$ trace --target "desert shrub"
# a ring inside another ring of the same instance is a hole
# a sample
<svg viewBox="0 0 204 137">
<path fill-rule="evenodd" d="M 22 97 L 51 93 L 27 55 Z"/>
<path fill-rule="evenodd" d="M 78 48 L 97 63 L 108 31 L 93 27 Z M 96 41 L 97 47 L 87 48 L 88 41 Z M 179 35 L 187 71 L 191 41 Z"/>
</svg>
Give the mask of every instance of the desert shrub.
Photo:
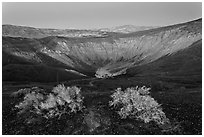
<svg viewBox="0 0 204 137">
<path fill-rule="evenodd" d="M 27 112 L 31 112 L 42 116 L 46 118 L 61 117 L 62 114 L 69 114 L 74 112 L 75 113 L 78 111 L 82 110 L 83 106 L 82 104 L 83 102 L 83 98 L 80 93 L 81 90 L 77 87 L 76 86 L 70 87 L 66 87 L 63 85 L 59 85 L 55 87 L 54 87 L 50 94 L 46 95 L 41 94 L 43 93 L 34 92 L 34 91 L 26 93 L 23 101 L 21 102 L 17 105 L 15 107 L 19 109 L 19 113 L 21 114 Z"/>
<path fill-rule="evenodd" d="M 132 88 L 127 88 L 127 89 L 123 91 L 121 88 L 117 88 L 113 94 L 111 95 L 112 99 L 113 100 L 109 102 L 109 105 L 114 107 L 117 109 L 117 113 L 121 116 L 122 119 L 128 118 L 127 117 L 136 119 L 144 121 L 146 123 L 153 121 L 160 125 L 162 125 L 169 122 L 169 121 L 168 117 L 167 119 L 165 114 L 162 110 L 161 105 L 156 102 L 149 94 L 150 92 L 149 93 L 150 88 L 146 88 L 145 86 L 141 87 L 137 87 L 139 86 Z"/>
<path fill-rule="evenodd" d="M 59 85 L 55 87 L 54 87 L 52 91 L 53 92 L 49 94 L 47 98 L 44 102 L 40 104 L 40 106 L 42 109 L 49 110 L 47 117 L 60 116 L 65 113 L 69 114 L 73 112 L 75 113 L 78 111 L 82 110 L 83 106 L 82 104 L 83 102 L 83 98 L 80 93 L 81 90 L 77 87 L 75 86 L 71 87 L 67 87 L 67 88 L 63 85 Z"/>
<path fill-rule="evenodd" d="M 44 96 L 42 94 L 34 92 L 30 92 L 32 93 L 26 93 L 25 97 L 24 98 L 23 102 L 22 102 L 15 106 L 17 108 L 21 111 L 17 112 L 20 114 L 27 112 L 28 110 L 32 110 L 32 112 L 40 113 L 40 111 L 39 107 L 40 103 L 44 98 Z"/>
<path fill-rule="evenodd" d="M 33 88 L 28 88 L 20 89 L 17 91 L 12 93 L 11 96 L 16 97 L 23 96 L 21 95 L 25 96 L 23 95 L 33 92 L 37 93 L 41 93 L 45 91 L 44 90 L 38 87 L 31 87 Z"/>
</svg>

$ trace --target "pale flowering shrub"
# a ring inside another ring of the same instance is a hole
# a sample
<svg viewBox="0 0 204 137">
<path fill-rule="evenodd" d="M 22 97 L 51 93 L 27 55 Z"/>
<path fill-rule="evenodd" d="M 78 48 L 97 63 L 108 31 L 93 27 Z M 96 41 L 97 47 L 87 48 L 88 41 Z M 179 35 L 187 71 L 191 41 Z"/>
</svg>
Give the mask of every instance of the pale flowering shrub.
<svg viewBox="0 0 204 137">
<path fill-rule="evenodd" d="M 62 106 L 63 104 L 64 106 L 66 102 L 71 110 L 71 112 L 76 112 L 77 110 L 81 110 L 82 108 L 82 104 L 83 100 L 81 99 L 83 99 L 80 93 L 81 92 L 80 88 L 79 88 L 75 86 L 71 87 L 67 87 L 67 88 L 63 85 L 59 85 L 53 89 L 53 93 L 57 94 L 57 103 Z"/>
<path fill-rule="evenodd" d="M 52 93 L 50 93 L 45 101 L 40 104 L 40 108 L 45 110 L 49 110 L 49 111 L 46 116 L 47 118 L 55 116 L 61 116 L 61 115 L 66 113 L 69 114 L 74 112 L 75 113 L 78 111 L 82 110 L 83 106 L 83 98 L 80 93 L 81 92 L 80 88 L 76 87 L 77 86 L 70 87 L 66 87 L 63 85 L 59 85 L 55 87 L 54 87 L 52 91 Z"/>
<path fill-rule="evenodd" d="M 46 95 L 33 91 L 26 94 L 25 95 L 24 100 L 17 105 L 15 107 L 19 109 L 19 113 L 31 112 L 42 116 L 46 118 L 61 117 L 62 114 L 66 114 L 75 113 L 78 111 L 82 110 L 83 106 L 83 98 L 80 93 L 81 92 L 80 88 L 76 87 L 77 86 L 70 87 L 66 87 L 63 85 L 59 85 L 55 87 L 54 87 L 50 94 Z"/>
<path fill-rule="evenodd" d="M 19 96 L 27 94 L 32 92 L 39 93 L 44 91 L 44 90 L 38 87 L 33 87 L 31 88 L 27 88 L 21 89 L 17 91 L 12 93 L 11 96 L 15 97 L 19 97 Z"/>
<path fill-rule="evenodd" d="M 121 117 L 123 119 L 127 118 L 127 117 L 141 120 L 145 122 L 146 123 L 153 121 L 160 125 L 162 125 L 169 122 L 169 120 L 166 116 L 164 112 L 162 110 L 161 105 L 156 102 L 149 94 L 150 92 L 149 93 L 150 88 L 146 88 L 145 86 L 141 87 L 137 87 L 139 86 L 132 88 L 127 88 L 127 89 L 123 91 L 121 88 L 117 88 L 113 94 L 111 95 L 112 99 L 113 100 L 109 102 L 109 105 L 114 107 L 118 110 L 117 112 Z"/>
<path fill-rule="evenodd" d="M 24 98 L 24 100 L 17 105 L 14 106 L 19 109 L 18 115 L 19 114 L 24 113 L 28 111 L 28 110 L 32 110 L 32 112 L 35 111 L 36 113 L 40 113 L 40 107 L 39 109 L 40 102 L 44 100 L 44 95 L 39 92 L 44 90 L 37 87 L 31 87 L 33 88 L 29 88 L 21 89 L 14 93 L 15 95 L 13 96 L 25 95 Z"/>
</svg>

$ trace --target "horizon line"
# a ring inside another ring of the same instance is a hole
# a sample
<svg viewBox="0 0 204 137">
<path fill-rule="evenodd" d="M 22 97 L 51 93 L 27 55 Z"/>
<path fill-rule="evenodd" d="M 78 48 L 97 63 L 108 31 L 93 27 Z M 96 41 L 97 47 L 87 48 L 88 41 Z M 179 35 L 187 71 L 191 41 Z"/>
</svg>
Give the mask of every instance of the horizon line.
<svg viewBox="0 0 204 137">
<path fill-rule="evenodd" d="M 27 25 L 23 25 L 9 24 L 5 23 L 7 24 L 2 24 L 2 26 L 8 25 L 12 26 L 25 27 L 39 29 L 47 29 L 62 30 L 95 30 L 106 29 L 118 27 L 125 26 L 130 26 L 141 27 L 165 27 L 174 25 L 186 23 L 194 21 L 199 20 L 201 19 L 202 21 L 202 15 L 201 17 L 194 19 L 190 20 L 177 23 L 164 25 L 162 26 L 158 25 L 158 26 L 157 25 L 151 26 L 147 26 L 149 25 L 145 26 L 139 25 L 127 24 L 116 26 L 109 27 L 95 28 L 81 29 L 83 28 L 63 28 L 65 29 L 60 28 L 56 28 L 52 27 L 54 28 L 50 28 L 48 27 L 49 28 L 43 27 L 38 27 Z"/>
</svg>

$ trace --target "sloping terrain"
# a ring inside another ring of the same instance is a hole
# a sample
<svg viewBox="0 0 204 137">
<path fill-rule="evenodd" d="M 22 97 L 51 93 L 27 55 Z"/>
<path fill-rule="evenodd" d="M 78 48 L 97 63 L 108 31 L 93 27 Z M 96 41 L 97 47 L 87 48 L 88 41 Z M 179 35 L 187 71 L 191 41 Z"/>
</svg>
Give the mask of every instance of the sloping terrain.
<svg viewBox="0 0 204 137">
<path fill-rule="evenodd" d="M 64 30 L 60 29 L 45 29 L 22 26 L 8 25 L 3 25 L 2 28 L 2 34 L 3 36 L 16 37 L 34 38 L 41 38 L 51 36 L 55 36 L 72 37 L 88 37 L 92 36 L 97 37 L 102 37 L 107 35 L 106 32 L 90 30 L 84 30 L 68 29 Z"/>
<path fill-rule="evenodd" d="M 200 19 L 191 22 L 170 26 L 159 28 L 136 32 L 125 34 L 120 33 L 116 34 L 109 35 L 105 37 L 72 38 L 68 37 L 55 36 L 51 36 L 39 39 L 33 38 L 11 37 L 3 37 L 3 65 L 10 64 L 10 63 L 17 64 L 21 63 L 38 64 L 44 64 L 48 66 L 57 67 L 61 68 L 74 70 L 83 74 L 90 76 L 95 76 L 100 78 L 120 75 L 126 73 L 126 70 L 133 68 L 137 69 L 137 67 L 145 65 L 155 61 L 164 57 L 169 57 L 173 56 L 178 52 L 182 52 L 183 50 L 188 48 L 194 43 L 202 38 L 201 30 L 202 24 L 202 20 Z M 165 61 L 166 63 L 169 61 Z"/>
<path fill-rule="evenodd" d="M 167 55 L 161 58 L 154 62 L 149 63 L 145 65 L 136 67 L 129 69 L 127 73 L 131 76 L 146 76 L 159 77 L 163 79 L 161 80 L 172 81 L 176 82 L 174 81 L 185 83 L 185 82 L 193 84 L 201 84 L 202 82 L 202 40 L 198 40 L 187 48 L 186 48 L 171 55 Z"/>
</svg>

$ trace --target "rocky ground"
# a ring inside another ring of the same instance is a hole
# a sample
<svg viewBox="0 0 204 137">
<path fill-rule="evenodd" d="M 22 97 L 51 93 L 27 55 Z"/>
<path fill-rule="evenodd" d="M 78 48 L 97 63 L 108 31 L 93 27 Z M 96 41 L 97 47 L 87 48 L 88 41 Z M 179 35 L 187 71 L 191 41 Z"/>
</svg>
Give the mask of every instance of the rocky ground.
<svg viewBox="0 0 204 137">
<path fill-rule="evenodd" d="M 44 84 L 40 83 L 31 83 L 27 84 L 19 83 L 3 83 L 3 112 L 2 110 L 3 117 L 3 134 L 11 135 L 16 134 L 28 134 L 26 135 L 35 134 L 60 134 L 64 135 L 73 134 L 77 135 L 86 134 L 94 134 L 101 135 L 106 134 L 110 135 L 117 134 L 134 134 L 148 135 L 157 134 L 202 134 L 202 105 L 201 88 L 177 88 L 167 89 L 163 86 L 165 88 L 155 91 L 153 88 L 150 95 L 161 104 L 166 116 L 170 119 L 172 126 L 170 130 L 168 127 L 159 127 L 154 123 L 149 123 L 145 124 L 144 122 L 132 119 L 121 119 L 117 113 L 112 109 L 108 106 L 108 102 L 111 100 L 110 95 L 114 92 L 110 89 L 115 88 L 107 85 L 102 88 L 97 88 L 98 84 L 104 85 L 104 80 L 96 79 L 87 79 L 87 80 L 67 82 L 65 84 L 68 86 L 72 85 L 76 85 L 82 88 L 82 94 L 84 97 L 84 105 L 86 108 L 81 112 L 75 114 L 69 115 L 65 115 L 58 119 L 53 118 L 48 120 L 38 117 L 33 117 L 33 119 L 26 119 L 26 115 L 19 117 L 14 107 L 20 100 L 21 102 L 23 98 L 16 98 L 11 96 L 11 93 L 21 88 L 37 86 L 49 90 L 51 90 L 54 85 L 55 87 L 57 83 Z M 122 80 L 109 79 L 108 82 L 113 84 L 123 82 Z M 133 82 L 136 84 L 138 82 Z"/>
</svg>

